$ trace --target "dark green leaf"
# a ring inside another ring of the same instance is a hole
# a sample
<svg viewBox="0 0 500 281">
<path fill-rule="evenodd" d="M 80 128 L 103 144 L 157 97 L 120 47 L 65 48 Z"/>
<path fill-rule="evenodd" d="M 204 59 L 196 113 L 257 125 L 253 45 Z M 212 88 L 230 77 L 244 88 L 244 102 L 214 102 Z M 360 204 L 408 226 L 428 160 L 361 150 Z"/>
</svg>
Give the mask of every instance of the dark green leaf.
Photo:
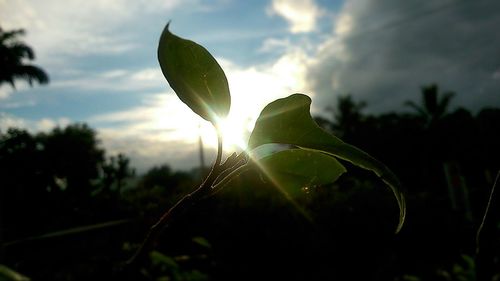
<svg viewBox="0 0 500 281">
<path fill-rule="evenodd" d="M 258 168 L 271 182 L 279 187 L 284 191 L 292 195 L 311 187 L 335 182 L 346 170 L 335 158 L 322 153 L 310 150 L 294 149 L 289 149 L 272 154 L 256 161 Z"/>
<path fill-rule="evenodd" d="M 382 163 L 363 151 L 351 145 L 344 143 L 343 141 L 322 129 L 315 123 L 310 114 L 310 109 L 311 101 L 309 97 L 301 94 L 295 94 L 285 98 L 279 99 L 267 105 L 260 114 L 249 140 L 249 149 L 253 149 L 261 145 L 269 143 L 279 143 L 295 145 L 305 149 L 320 151 L 350 162 L 362 168 L 372 171 L 386 183 L 392 190 L 397 200 L 400 210 L 399 223 L 397 229 L 398 232 L 403 225 L 406 214 L 406 209 L 404 197 L 401 191 L 400 183 L 396 176 Z M 327 169 L 327 165 L 322 168 Z"/>
<path fill-rule="evenodd" d="M 168 267 L 166 268 L 173 269 L 177 269 L 180 267 L 179 266 L 175 260 L 171 257 L 163 254 L 163 253 L 157 251 L 153 251 L 150 253 L 150 257 L 151 259 L 153 264 L 158 265 L 164 265 Z"/>
<path fill-rule="evenodd" d="M 31 280 L 31 279 L 17 272 L 2 264 L 0 264 L 0 280 L 5 281 L 27 281 Z"/>
<path fill-rule="evenodd" d="M 173 34 L 169 30 L 169 24 L 167 24 L 161 36 L 158 48 L 158 58 L 163 74 L 172 88 L 181 100 L 186 104 L 196 113 L 206 120 L 215 124 L 219 118 L 225 117 L 229 112 L 231 100 L 227 79 L 222 69 L 213 56 L 202 46 L 192 41 L 181 38 Z"/>
<path fill-rule="evenodd" d="M 192 238 L 192 241 L 201 246 L 210 249 L 212 247 L 211 245 L 206 238 L 198 236 Z"/>
</svg>

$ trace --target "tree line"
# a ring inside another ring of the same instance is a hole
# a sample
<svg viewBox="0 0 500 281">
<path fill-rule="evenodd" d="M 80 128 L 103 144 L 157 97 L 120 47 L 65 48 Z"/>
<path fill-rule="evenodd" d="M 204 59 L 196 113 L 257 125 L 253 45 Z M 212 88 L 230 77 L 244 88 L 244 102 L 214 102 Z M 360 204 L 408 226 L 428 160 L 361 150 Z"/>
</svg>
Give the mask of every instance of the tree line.
<svg viewBox="0 0 500 281">
<path fill-rule="evenodd" d="M 173 246 L 167 242 L 159 246 L 156 258 L 146 270 L 151 276 L 140 275 L 143 279 L 172 274 L 176 269 L 182 278 L 215 276 L 221 279 L 249 269 L 243 265 L 259 259 L 275 258 L 294 264 L 290 257 L 297 255 L 309 259 L 306 268 L 318 267 L 322 258 L 343 265 L 335 270 L 320 266 L 314 272 L 308 271 L 304 278 L 348 277 L 357 265 L 380 271 L 380 245 L 389 246 L 385 250 L 400 258 L 391 262 L 393 268 L 380 272 L 379 280 L 412 274 L 421 278 L 445 278 L 438 274 L 463 263 L 461 256 L 473 256 L 475 231 L 482 216 L 495 173 L 499 168 L 500 108 L 484 108 L 475 115 L 463 108 L 449 111 L 448 103 L 435 84 L 422 88 L 422 104 L 409 104 L 413 112 L 399 113 L 363 114 L 366 103 L 357 101 L 350 96 L 340 96 L 331 110 L 332 119 L 316 118 L 318 123 L 347 141 L 364 149 L 387 164 L 401 178 L 408 201 L 408 214 L 407 224 L 395 242 L 389 240 L 394 222 L 389 219 L 397 208 L 391 197 L 374 177 L 359 169 L 352 169 L 335 184 L 306 190 L 292 201 L 255 175 L 245 175 L 214 200 L 197 206 L 165 236 L 167 241 L 181 241 Z M 20 241 L 3 248 L 5 262 L 23 261 L 22 270 L 35 276 L 69 263 L 66 275 L 84 274 L 76 269 L 81 267 L 113 274 L 109 269 L 114 267 L 137 247 L 148 226 L 165 210 L 198 184 L 199 171 L 174 171 L 167 165 L 154 166 L 143 175 L 136 175 L 126 155 L 108 156 L 100 145 L 96 132 L 85 124 L 73 124 L 63 128 L 56 128 L 49 132 L 34 134 L 15 127 L 0 133 L 0 159 L 2 234 L 4 242 Z M 211 262 L 222 263 L 229 267 L 210 267 L 205 260 L 188 263 L 179 267 L 157 266 L 185 250 L 196 256 L 199 246 L 189 244 L 185 237 L 203 236 L 213 245 Z M 91 231 L 59 238 L 26 243 L 21 241 L 60 230 L 127 219 L 127 224 L 99 231 L 115 237 L 104 247 L 98 243 L 103 238 Z M 69 247 L 77 253 L 104 260 L 107 268 L 98 268 L 89 261 L 61 260 L 67 246 L 65 241 L 73 236 L 87 239 Z M 36 247 L 44 248 L 46 244 L 59 249 L 53 253 L 40 253 L 46 261 L 53 259 L 53 265 L 26 260 L 25 255 Z M 491 242 L 492 260 L 499 256 L 497 235 Z M 280 263 L 260 269 L 276 273 L 283 269 Z M 268 251 L 268 258 L 260 256 L 256 249 Z M 295 242 L 294 247 L 282 246 L 301 238 L 303 243 Z M 323 249 L 329 249 L 337 254 L 327 257 Z M 220 231 L 234 234 L 229 237 L 221 235 Z M 87 247 L 94 247 L 94 252 L 84 252 Z M 358 261 L 358 255 L 365 255 L 363 262 Z M 274 238 L 261 234 L 262 229 Z M 493 274 L 496 265 L 489 265 Z M 315 226 L 312 231 L 309 225 L 312 221 Z M 205 270 L 206 275 L 199 273 L 200 268 Z"/>
</svg>

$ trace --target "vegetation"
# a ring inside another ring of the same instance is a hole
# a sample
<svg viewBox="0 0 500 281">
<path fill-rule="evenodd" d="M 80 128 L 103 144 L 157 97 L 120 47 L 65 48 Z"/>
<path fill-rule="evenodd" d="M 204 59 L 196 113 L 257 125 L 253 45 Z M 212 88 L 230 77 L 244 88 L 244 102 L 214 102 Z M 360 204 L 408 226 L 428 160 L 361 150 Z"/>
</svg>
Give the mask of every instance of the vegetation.
<svg viewBox="0 0 500 281">
<path fill-rule="evenodd" d="M 2 67 L 0 69 L 0 84 L 9 83 L 13 88 L 17 79 L 25 80 L 31 86 L 35 81 L 41 84 L 45 84 L 49 82 L 49 77 L 45 71 L 39 67 L 25 62 L 27 61 L 34 60 L 35 56 L 34 52 L 31 47 L 30 47 L 18 39 L 18 37 L 24 34 L 24 30 L 19 30 L 5 31 L 0 27 L 0 63 Z"/>
<path fill-rule="evenodd" d="M 302 95 L 294 95 L 271 103 L 263 110 L 250 139 L 250 149 L 266 143 L 286 143 L 276 153 L 254 158 L 233 154 L 224 162 L 221 155 L 204 183 L 198 183 L 199 171 L 173 171 L 166 165 L 154 167 L 143 175 L 135 175 L 125 155 L 109 156 L 101 146 L 94 130 L 83 124 L 74 124 L 37 135 L 15 127 L 0 134 L 0 280 L 30 277 L 34 280 L 262 280 L 499 280 L 500 256 L 498 193 L 493 194 L 490 211 L 481 234 L 478 256 L 475 237 L 500 165 L 500 108 L 485 108 L 475 114 L 463 108 L 451 109 L 451 95 L 445 103 L 436 85 L 423 87 L 423 102 L 410 107 L 422 109 L 405 113 L 391 112 L 374 115 L 362 113 L 368 104 L 343 95 L 331 108 L 332 118 L 319 120 L 324 130 L 316 126 L 309 112 L 309 99 Z M 398 235 L 393 234 L 398 222 L 394 214 L 399 208 L 391 193 L 379 187 L 386 185 L 370 171 L 379 173 L 380 163 L 325 131 L 337 132 L 347 142 L 360 147 L 388 165 L 401 180 L 408 207 L 408 219 Z M 167 209 L 174 206 L 198 184 L 200 188 L 215 187 L 195 195 L 196 206 L 185 205 L 169 224 L 169 231 L 155 233 L 141 260 L 129 266 L 123 263 L 138 250 L 148 230 Z M 217 126 L 217 117 L 227 114 L 229 103 L 229 92 L 200 101 L 163 70 L 173 87 L 194 111 Z M 215 87 L 225 88 L 220 71 L 214 71 Z M 433 111 L 425 102 L 427 95 L 434 99 L 441 109 Z M 193 42 L 178 38 L 194 49 L 198 48 Z M 279 131 L 292 123 L 295 131 Z M 304 130 L 311 132 L 304 137 L 294 137 Z M 283 189 L 277 188 L 271 178 L 278 179 Z M 261 173 L 269 170 L 272 178 Z M 431 88 L 436 94 L 425 94 Z M 296 171 L 291 177 L 286 171 Z"/>
</svg>

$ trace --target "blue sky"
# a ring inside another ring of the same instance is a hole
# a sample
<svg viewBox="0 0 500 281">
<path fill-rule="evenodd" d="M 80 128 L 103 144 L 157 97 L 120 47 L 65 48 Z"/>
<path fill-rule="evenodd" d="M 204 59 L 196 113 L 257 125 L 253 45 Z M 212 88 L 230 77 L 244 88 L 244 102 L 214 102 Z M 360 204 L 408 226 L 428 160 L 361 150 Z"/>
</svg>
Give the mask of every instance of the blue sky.
<svg viewBox="0 0 500 281">
<path fill-rule="evenodd" d="M 36 63 L 48 71 L 51 79 L 50 85 L 31 88 L 19 82 L 15 91 L 7 85 L 0 86 L 0 130 L 12 126 L 23 127 L 35 132 L 74 122 L 85 122 L 97 130 L 98 135 L 109 154 L 124 153 L 132 159 L 132 164 L 142 171 L 155 164 L 168 163 L 176 169 L 187 169 L 197 164 L 197 138 L 201 133 L 209 154 L 215 142 L 209 126 L 179 101 L 162 76 L 155 56 L 159 36 L 166 22 L 172 20 L 171 31 L 204 45 L 219 61 L 228 76 L 233 102 L 230 116 L 228 150 L 243 145 L 238 136 L 251 127 L 262 107 L 270 101 L 297 92 L 305 93 L 313 97 L 313 110 L 319 114 L 326 106 L 332 105 L 339 94 L 351 93 L 356 99 L 368 101 L 368 112 L 391 110 L 401 111 L 404 100 L 418 100 L 420 86 L 435 82 L 443 89 L 458 92 L 453 104 L 477 110 L 485 106 L 500 106 L 500 62 L 498 34 L 500 3 L 493 0 L 464 1 L 456 0 L 417 1 L 377 0 L 329 0 L 260 0 L 248 1 L 226 0 L 150 0 L 109 0 L 105 1 L 89 0 L 0 0 L 0 24 L 4 29 L 23 28 L 28 32 L 24 40 L 36 50 Z"/>
</svg>

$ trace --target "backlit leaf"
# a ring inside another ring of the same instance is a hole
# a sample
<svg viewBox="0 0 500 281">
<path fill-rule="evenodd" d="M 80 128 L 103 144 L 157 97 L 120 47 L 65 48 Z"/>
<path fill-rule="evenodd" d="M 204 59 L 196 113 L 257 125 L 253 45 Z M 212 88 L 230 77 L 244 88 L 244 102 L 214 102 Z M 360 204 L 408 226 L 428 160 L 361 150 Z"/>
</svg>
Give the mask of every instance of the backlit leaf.
<svg viewBox="0 0 500 281">
<path fill-rule="evenodd" d="M 325 131 L 315 123 L 310 114 L 310 110 L 311 100 L 308 96 L 300 94 L 295 94 L 285 98 L 276 100 L 265 107 L 259 116 L 249 140 L 249 149 L 253 149 L 261 145 L 272 143 L 278 143 L 295 145 L 305 149 L 326 153 L 350 162 L 362 168 L 372 171 L 390 187 L 397 200 L 400 211 L 399 222 L 396 232 L 400 230 L 404 222 L 406 214 L 406 209 L 404 197 L 401 191 L 401 186 L 397 177 L 382 163 L 360 149 L 348 144 L 331 134 Z M 323 169 L 328 169 L 328 166 L 324 166 Z M 307 165 L 310 163 L 305 163 L 302 165 Z"/>
<path fill-rule="evenodd" d="M 158 57 L 162 72 L 170 85 L 180 99 L 196 113 L 206 120 L 216 124 L 219 118 L 224 118 L 229 112 L 231 100 L 227 79 L 222 69 L 213 56 L 202 46 L 192 41 L 181 38 L 173 34 L 169 30 L 169 24 L 167 24 L 161 36 L 158 48 Z"/>
<path fill-rule="evenodd" d="M 310 150 L 294 149 L 290 149 L 274 153 L 261 159 L 257 160 L 257 164 L 260 171 L 275 185 L 292 196 L 302 191 L 306 191 L 310 188 L 314 186 L 331 183 L 335 182 L 346 170 L 335 158 L 322 153 Z"/>
</svg>

